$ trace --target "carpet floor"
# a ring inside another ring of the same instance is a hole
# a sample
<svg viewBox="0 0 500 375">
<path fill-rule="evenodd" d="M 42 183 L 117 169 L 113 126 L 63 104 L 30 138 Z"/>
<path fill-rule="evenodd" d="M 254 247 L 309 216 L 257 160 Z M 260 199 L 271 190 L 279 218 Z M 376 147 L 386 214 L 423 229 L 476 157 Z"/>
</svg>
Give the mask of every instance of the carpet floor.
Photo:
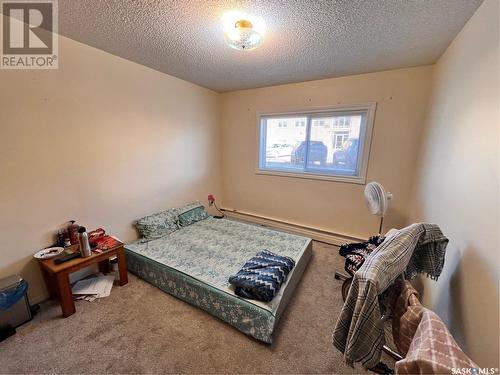
<svg viewBox="0 0 500 375">
<path fill-rule="evenodd" d="M 273 345 L 268 345 L 248 337 L 230 326 L 205 312 L 169 295 L 130 274 L 127 286 L 115 286 L 110 296 L 93 302 L 76 301 L 77 313 L 65 319 L 61 318 L 60 306 L 54 301 L 43 302 L 39 313 L 32 321 L 18 328 L 15 335 L 0 343 L 0 373 L 187 373 L 212 373 L 231 374 L 280 373 L 284 374 L 301 373 L 343 374 L 366 373 L 362 368 L 351 369 L 344 362 L 342 356 L 331 344 L 332 330 L 342 307 L 341 282 L 334 279 L 334 270 L 343 268 L 343 259 L 338 255 L 336 247 L 316 242 L 313 247 L 313 256 L 275 332 Z"/>
</svg>

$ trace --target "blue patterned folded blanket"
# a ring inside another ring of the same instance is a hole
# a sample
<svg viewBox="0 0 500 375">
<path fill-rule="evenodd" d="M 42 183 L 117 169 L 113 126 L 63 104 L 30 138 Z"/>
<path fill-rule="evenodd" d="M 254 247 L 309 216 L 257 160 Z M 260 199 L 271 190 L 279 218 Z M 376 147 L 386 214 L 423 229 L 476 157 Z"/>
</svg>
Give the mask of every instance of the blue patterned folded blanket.
<svg viewBox="0 0 500 375">
<path fill-rule="evenodd" d="M 267 250 L 262 250 L 244 264 L 243 268 L 234 275 L 229 277 L 229 282 L 236 287 L 235 294 L 241 297 L 249 299 L 253 299 L 267 302 L 271 301 L 278 292 L 281 286 L 286 280 L 287 276 L 296 264 L 292 258 L 275 254 Z"/>
</svg>

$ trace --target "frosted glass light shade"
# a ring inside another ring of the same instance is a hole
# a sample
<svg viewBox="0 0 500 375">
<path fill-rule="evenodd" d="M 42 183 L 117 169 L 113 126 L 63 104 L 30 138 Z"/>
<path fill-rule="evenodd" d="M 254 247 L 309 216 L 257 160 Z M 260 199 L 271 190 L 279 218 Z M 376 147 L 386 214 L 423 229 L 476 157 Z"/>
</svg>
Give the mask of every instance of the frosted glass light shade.
<svg viewBox="0 0 500 375">
<path fill-rule="evenodd" d="M 234 29 L 229 30 L 224 33 L 224 37 L 226 44 L 232 48 L 239 50 L 251 50 L 256 48 L 261 45 L 263 39 L 260 33 L 253 29 L 252 23 L 246 20 L 240 20 L 235 23 Z"/>
</svg>

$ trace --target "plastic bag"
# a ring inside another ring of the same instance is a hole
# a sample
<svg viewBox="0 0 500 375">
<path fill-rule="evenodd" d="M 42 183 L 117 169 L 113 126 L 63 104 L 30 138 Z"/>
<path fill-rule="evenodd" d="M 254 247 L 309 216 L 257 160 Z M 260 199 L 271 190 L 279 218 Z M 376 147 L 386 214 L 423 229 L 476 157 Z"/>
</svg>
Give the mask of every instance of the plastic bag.
<svg viewBox="0 0 500 375">
<path fill-rule="evenodd" d="M 28 288 L 28 284 L 25 280 L 21 280 L 19 284 L 16 286 L 7 290 L 0 292 L 0 311 L 6 310 L 12 306 L 22 298 L 23 298 L 26 293 Z"/>
</svg>

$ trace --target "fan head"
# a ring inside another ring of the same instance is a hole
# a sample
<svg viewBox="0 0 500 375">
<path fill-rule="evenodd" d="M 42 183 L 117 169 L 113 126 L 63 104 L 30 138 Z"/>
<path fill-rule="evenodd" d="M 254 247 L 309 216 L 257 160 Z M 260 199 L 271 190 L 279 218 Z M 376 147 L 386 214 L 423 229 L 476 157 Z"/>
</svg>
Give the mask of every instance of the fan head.
<svg viewBox="0 0 500 375">
<path fill-rule="evenodd" d="M 371 214 L 383 216 L 387 210 L 389 205 L 389 201 L 392 197 L 391 193 L 385 191 L 384 187 L 380 183 L 376 182 L 371 182 L 366 185 L 364 193 L 367 206 Z"/>
</svg>

